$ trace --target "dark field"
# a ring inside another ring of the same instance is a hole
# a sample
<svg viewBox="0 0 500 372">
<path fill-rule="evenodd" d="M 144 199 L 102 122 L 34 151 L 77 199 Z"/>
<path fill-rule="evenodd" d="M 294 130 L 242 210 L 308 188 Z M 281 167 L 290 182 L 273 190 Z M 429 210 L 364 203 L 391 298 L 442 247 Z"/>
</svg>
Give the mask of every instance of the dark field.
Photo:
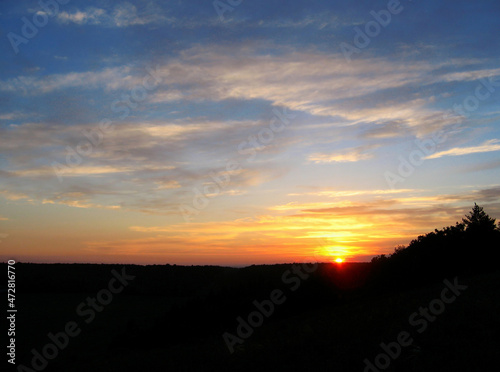
<svg viewBox="0 0 500 372">
<path fill-rule="evenodd" d="M 17 360 L 32 371 L 32 348 L 40 352 L 50 340 L 47 334 L 63 332 L 68 322 L 75 321 L 81 330 L 53 360 L 49 360 L 44 370 L 50 371 L 235 370 L 320 370 L 363 371 L 365 358 L 373 362 L 381 351 L 380 342 L 388 344 L 396 340 L 400 332 L 408 331 L 413 341 L 409 346 L 401 347 L 401 354 L 384 370 L 405 371 L 482 371 L 495 364 L 499 356 L 500 298 L 498 291 L 500 273 L 470 274 L 458 277 L 458 283 L 468 287 L 433 320 L 422 333 L 408 322 L 410 315 L 439 297 L 445 285 L 440 280 L 425 286 L 402 290 L 379 287 L 369 281 L 372 264 L 321 264 L 307 279 L 290 280 L 301 276 L 287 275 L 288 284 L 281 277 L 292 265 L 254 266 L 242 269 L 216 267 L 126 266 L 126 274 L 136 276 L 121 293 L 113 295 L 112 300 L 87 324 L 90 317 L 77 314 L 77 307 L 105 287 L 113 276 L 111 269 L 121 271 L 122 266 L 102 265 L 51 265 L 17 264 L 18 283 L 16 336 Z M 248 321 L 248 315 L 257 309 L 251 302 L 269 300 L 271 291 L 280 289 L 287 299 L 273 310 L 243 343 L 234 344 L 235 353 L 230 353 L 222 336 L 226 331 L 237 337 L 238 316 Z"/>
</svg>

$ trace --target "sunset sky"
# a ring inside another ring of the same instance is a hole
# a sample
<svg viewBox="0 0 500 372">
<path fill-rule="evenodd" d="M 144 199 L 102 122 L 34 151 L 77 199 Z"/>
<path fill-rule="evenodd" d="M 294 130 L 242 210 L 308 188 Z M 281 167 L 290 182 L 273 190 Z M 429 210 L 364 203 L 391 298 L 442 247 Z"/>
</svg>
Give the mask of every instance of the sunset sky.
<svg viewBox="0 0 500 372">
<path fill-rule="evenodd" d="M 45 9 L 36 1 L 0 2 L 0 258 L 32 262 L 89 262 L 155 264 L 208 264 L 235 265 L 322 260 L 367 261 L 423 234 L 456 223 L 477 201 L 491 217 L 500 218 L 500 9 L 499 0 L 483 1 L 392 1 L 252 1 L 248 0 L 144 1 L 47 1 Z"/>
</svg>

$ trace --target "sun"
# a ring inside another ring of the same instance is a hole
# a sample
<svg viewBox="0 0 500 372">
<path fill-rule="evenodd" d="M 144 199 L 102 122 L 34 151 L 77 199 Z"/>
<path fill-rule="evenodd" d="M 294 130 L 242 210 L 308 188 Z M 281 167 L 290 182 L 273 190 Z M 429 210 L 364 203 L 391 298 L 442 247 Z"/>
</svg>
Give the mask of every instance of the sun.
<svg viewBox="0 0 500 372">
<path fill-rule="evenodd" d="M 344 262 L 344 259 L 343 258 L 337 258 L 334 260 L 336 263 L 340 263 Z"/>
</svg>

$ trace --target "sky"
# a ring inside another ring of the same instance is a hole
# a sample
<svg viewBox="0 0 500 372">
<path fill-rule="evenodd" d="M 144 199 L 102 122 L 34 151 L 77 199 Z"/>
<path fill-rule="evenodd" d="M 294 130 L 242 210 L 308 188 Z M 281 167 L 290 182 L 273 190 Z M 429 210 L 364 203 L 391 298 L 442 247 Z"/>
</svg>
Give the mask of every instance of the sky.
<svg viewBox="0 0 500 372">
<path fill-rule="evenodd" d="M 75 262 L 244 266 L 252 264 L 343 260 L 368 262 L 374 255 L 391 253 L 394 248 L 434 229 L 456 224 L 477 202 L 491 216 L 500 219 L 500 5 L 499 1 L 427 0 L 352 1 L 202 0 L 177 1 L 1 1 L 0 6 L 0 260 L 14 259 L 25 262 Z"/>
</svg>

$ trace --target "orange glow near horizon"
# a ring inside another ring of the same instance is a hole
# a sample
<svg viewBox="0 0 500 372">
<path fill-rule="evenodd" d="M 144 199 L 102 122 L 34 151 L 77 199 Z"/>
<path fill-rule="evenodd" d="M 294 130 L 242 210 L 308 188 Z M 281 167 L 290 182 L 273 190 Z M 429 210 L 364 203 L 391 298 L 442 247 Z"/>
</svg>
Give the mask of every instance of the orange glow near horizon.
<svg viewBox="0 0 500 372">
<path fill-rule="evenodd" d="M 398 244 L 407 244 L 416 237 L 438 226 L 445 226 L 460 219 L 432 212 L 416 221 L 412 209 L 407 210 L 397 203 L 389 203 L 383 214 L 380 209 L 373 211 L 354 203 L 332 210 L 330 203 L 324 203 L 325 207 L 312 210 L 302 210 L 302 206 L 295 206 L 298 210 L 290 214 L 286 212 L 273 212 L 271 207 L 264 213 L 242 218 L 229 218 L 218 221 L 204 221 L 180 222 L 174 218 L 166 221 L 164 217 L 144 216 L 121 210 L 86 209 L 50 204 L 38 206 L 44 213 L 45 219 L 34 218 L 23 221 L 23 229 L 30 230 L 30 239 L 25 239 L 25 234 L 11 233 L 1 239 L 4 250 L 0 255 L 0 260 L 14 258 L 27 262 L 81 262 L 104 263 L 201 265 L 245 266 L 255 264 L 269 264 L 295 262 L 328 262 L 340 264 L 346 262 L 369 262 L 375 255 L 391 253 Z M 15 227 L 17 221 L 6 218 L 0 222 L 6 226 Z M 96 223 L 107 228 L 96 229 Z M 72 221 L 80 221 L 76 226 Z M 62 226 L 61 221 L 68 221 Z"/>
<path fill-rule="evenodd" d="M 416 235 L 406 221 L 379 218 L 377 225 L 370 221 L 371 215 L 338 216 L 334 217 L 320 214 L 316 216 L 304 215 L 299 214 L 293 216 L 268 214 L 249 218 L 220 221 L 193 222 L 189 223 L 129 225 L 125 233 L 118 234 L 111 230 L 98 234 L 89 226 L 88 230 L 76 231 L 69 228 L 63 231 L 68 236 L 60 236 L 58 241 L 47 236 L 49 231 L 56 229 L 58 221 L 54 219 L 54 225 L 42 231 L 33 227 L 31 236 L 36 238 L 27 243 L 21 235 L 9 236 L 7 242 L 13 249 L 23 247 L 23 261 L 100 262 L 105 263 L 170 264 L 193 265 L 207 264 L 232 266 L 294 262 L 322 262 L 369 261 L 374 255 L 385 253 L 396 245 L 408 242 Z M 113 211 L 108 214 L 121 214 L 121 211 Z M 398 234 L 393 232 L 398 225 Z"/>
</svg>

